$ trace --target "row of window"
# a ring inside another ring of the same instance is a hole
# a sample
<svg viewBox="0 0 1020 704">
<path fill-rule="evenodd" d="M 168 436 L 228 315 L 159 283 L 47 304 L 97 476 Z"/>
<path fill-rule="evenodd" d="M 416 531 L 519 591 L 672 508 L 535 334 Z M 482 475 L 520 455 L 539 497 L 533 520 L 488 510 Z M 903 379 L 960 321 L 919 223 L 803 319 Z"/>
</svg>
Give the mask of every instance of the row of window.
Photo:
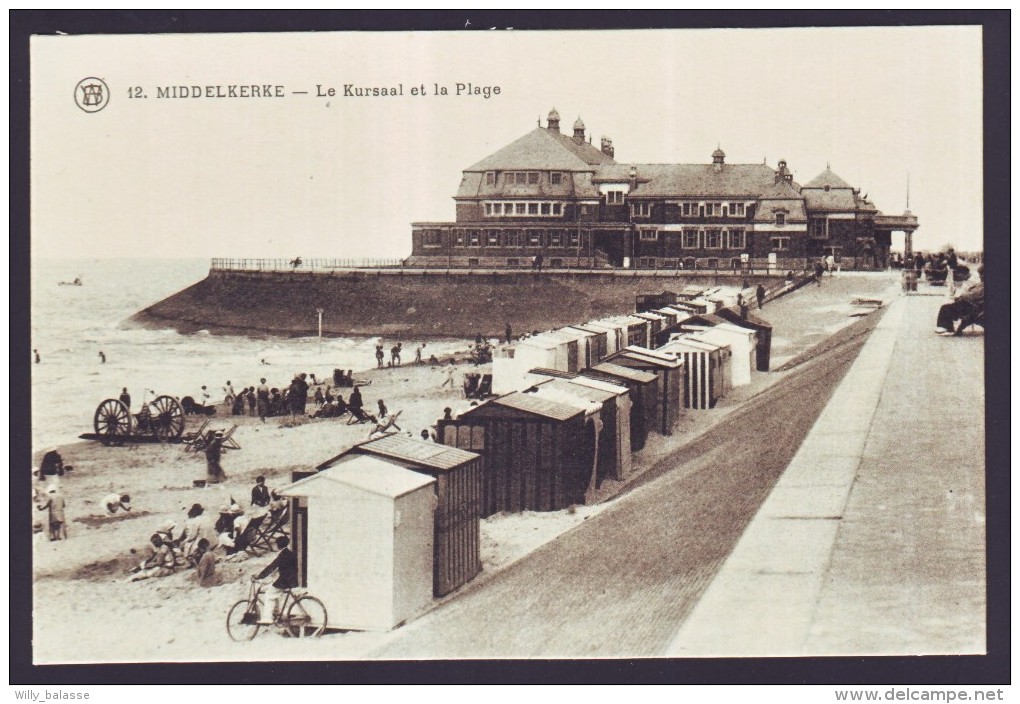
<svg viewBox="0 0 1020 704">
<path fill-rule="evenodd" d="M 453 245 L 460 247 L 547 247 L 579 247 L 583 241 L 587 245 L 589 233 L 580 233 L 576 231 L 531 229 L 527 230 L 458 230 L 453 231 Z M 439 230 L 423 230 L 423 244 L 427 247 L 438 247 L 441 243 Z"/>
<path fill-rule="evenodd" d="M 502 179 L 503 185 L 538 185 L 546 181 L 551 185 L 559 185 L 563 182 L 564 176 L 563 172 L 517 171 L 500 172 L 490 171 L 485 173 L 485 181 L 487 186 L 496 186 L 498 181 Z"/>
<path fill-rule="evenodd" d="M 708 202 L 686 201 L 678 204 L 680 214 L 689 217 L 745 217 L 747 212 L 745 202 Z M 650 202 L 631 202 L 631 217 L 650 217 L 652 205 Z M 606 205 L 623 205 L 625 198 L 623 191 L 607 191 L 606 196 Z"/>
<path fill-rule="evenodd" d="M 512 202 L 485 202 L 484 207 L 485 216 L 520 217 L 558 217 L 563 215 L 563 203 L 556 202 L 514 201 Z"/>
</svg>

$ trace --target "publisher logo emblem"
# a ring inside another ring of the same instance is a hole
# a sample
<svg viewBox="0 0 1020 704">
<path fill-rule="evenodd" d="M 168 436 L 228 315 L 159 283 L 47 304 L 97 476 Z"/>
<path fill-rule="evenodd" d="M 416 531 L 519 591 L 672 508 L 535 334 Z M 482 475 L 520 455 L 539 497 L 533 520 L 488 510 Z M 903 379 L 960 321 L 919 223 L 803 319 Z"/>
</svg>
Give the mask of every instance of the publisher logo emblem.
<svg viewBox="0 0 1020 704">
<path fill-rule="evenodd" d="M 93 77 L 89 77 L 81 80 L 75 88 L 74 95 L 75 103 L 84 111 L 90 113 L 98 112 L 108 105 L 110 97 L 109 90 L 105 82 L 101 79 Z"/>
</svg>

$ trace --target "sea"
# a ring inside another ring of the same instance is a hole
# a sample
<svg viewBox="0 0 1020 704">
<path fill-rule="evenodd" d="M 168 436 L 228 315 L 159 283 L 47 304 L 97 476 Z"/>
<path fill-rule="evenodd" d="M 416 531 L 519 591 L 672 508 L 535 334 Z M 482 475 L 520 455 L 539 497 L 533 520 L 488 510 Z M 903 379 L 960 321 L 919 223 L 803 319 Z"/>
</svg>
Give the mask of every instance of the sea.
<svg viewBox="0 0 1020 704">
<path fill-rule="evenodd" d="M 32 362 L 32 440 L 34 453 L 78 440 L 80 434 L 93 432 L 94 412 L 104 399 L 117 398 L 125 387 L 132 398 L 132 412 L 137 412 L 143 397 L 150 402 L 156 395 L 202 398 L 201 386 L 205 385 L 214 402 L 222 402 L 228 379 L 237 391 L 246 386 L 257 386 L 262 376 L 270 386 L 285 387 L 297 372 L 314 373 L 318 379 L 330 379 L 335 368 L 361 371 L 375 367 L 375 345 L 382 340 L 388 351 L 393 341 L 372 338 L 254 336 L 213 334 L 206 330 L 184 335 L 172 329 L 149 329 L 128 321 L 133 314 L 205 278 L 209 267 L 209 259 L 33 259 L 31 273 L 31 344 L 28 349 Z M 466 342 L 429 340 L 426 351 L 439 357 L 466 348 Z M 404 364 L 414 359 L 415 342 L 404 341 Z M 80 277 L 82 286 L 60 284 Z M 315 312 L 310 310 L 310 328 L 315 326 Z M 34 350 L 38 350 L 40 361 L 34 364 Z"/>
</svg>

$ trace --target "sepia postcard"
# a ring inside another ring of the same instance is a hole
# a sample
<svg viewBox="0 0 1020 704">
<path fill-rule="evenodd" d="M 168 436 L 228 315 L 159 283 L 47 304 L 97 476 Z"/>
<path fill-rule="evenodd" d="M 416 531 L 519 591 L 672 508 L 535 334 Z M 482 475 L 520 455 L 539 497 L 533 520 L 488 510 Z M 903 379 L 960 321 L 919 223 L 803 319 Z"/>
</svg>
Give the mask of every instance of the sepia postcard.
<svg viewBox="0 0 1020 704">
<path fill-rule="evenodd" d="M 989 649 L 985 418 L 983 69 L 981 25 L 525 31 L 466 16 L 459 30 L 37 35 L 30 39 L 32 660 L 36 665 L 302 661 L 594 660 L 985 655 Z"/>
</svg>

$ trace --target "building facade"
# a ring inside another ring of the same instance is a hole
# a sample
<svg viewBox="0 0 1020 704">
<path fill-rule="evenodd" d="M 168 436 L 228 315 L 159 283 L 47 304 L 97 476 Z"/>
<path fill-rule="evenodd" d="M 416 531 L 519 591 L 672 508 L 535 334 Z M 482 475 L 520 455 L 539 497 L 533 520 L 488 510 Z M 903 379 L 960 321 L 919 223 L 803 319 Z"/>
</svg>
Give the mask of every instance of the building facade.
<svg viewBox="0 0 1020 704">
<path fill-rule="evenodd" d="M 887 267 L 892 231 L 901 229 L 909 234 L 917 227 L 916 216 L 883 216 L 871 202 L 829 169 L 803 186 L 795 182 L 785 160 L 774 168 L 766 164 L 728 164 L 721 148 L 712 153 L 710 164 L 624 164 L 616 161 L 612 140 L 603 136 L 599 148 L 593 146 L 579 117 L 570 136 L 561 133 L 559 113 L 553 108 L 543 129 L 540 125 L 512 143 L 464 170 L 456 197 L 456 219 L 452 222 L 417 222 L 412 224 L 412 253 L 407 265 L 503 268 L 531 268 L 537 259 L 550 268 L 690 269 L 802 269 L 831 253 L 844 268 L 870 269 Z"/>
</svg>

